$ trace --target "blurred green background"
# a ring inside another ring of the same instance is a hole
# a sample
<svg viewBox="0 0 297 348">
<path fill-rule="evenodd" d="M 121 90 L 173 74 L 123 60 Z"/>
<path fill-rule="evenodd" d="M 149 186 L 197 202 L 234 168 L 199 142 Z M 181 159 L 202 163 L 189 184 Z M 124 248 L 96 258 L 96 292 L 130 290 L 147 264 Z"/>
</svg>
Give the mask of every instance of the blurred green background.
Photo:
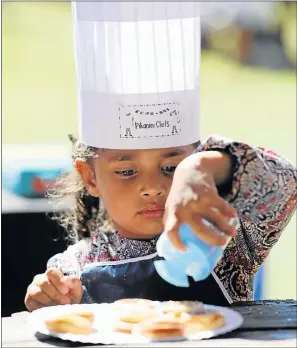
<svg viewBox="0 0 297 348">
<path fill-rule="evenodd" d="M 2 3 L 2 103 L 2 138 L 4 144 L 18 144 L 63 143 L 67 142 L 67 132 L 76 132 L 76 119 L 77 113 L 73 41 L 70 4 L 53 2 L 40 3 L 36 2 Z M 203 137 L 212 134 L 220 134 L 258 146 L 267 147 L 277 151 L 296 164 L 296 71 L 273 70 L 248 67 L 214 52 L 208 51 L 202 54 L 201 75 L 201 124 Z M 266 263 L 265 286 L 265 298 L 296 298 L 296 215 L 274 248 Z"/>
</svg>

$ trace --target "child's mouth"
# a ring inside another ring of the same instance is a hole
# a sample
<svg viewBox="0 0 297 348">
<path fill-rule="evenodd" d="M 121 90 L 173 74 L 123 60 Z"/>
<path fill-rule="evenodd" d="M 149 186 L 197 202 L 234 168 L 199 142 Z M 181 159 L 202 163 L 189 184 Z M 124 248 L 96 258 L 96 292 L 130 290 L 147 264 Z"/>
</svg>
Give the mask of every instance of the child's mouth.
<svg viewBox="0 0 297 348">
<path fill-rule="evenodd" d="M 162 218 L 164 214 L 165 209 L 159 209 L 155 210 L 147 210 L 140 213 L 140 215 L 144 217 L 149 219 L 150 218 Z"/>
<path fill-rule="evenodd" d="M 154 204 L 147 207 L 143 210 L 139 212 L 139 215 L 143 216 L 143 217 L 148 219 L 161 218 L 163 217 L 165 210 L 162 206 L 157 204 Z"/>
</svg>

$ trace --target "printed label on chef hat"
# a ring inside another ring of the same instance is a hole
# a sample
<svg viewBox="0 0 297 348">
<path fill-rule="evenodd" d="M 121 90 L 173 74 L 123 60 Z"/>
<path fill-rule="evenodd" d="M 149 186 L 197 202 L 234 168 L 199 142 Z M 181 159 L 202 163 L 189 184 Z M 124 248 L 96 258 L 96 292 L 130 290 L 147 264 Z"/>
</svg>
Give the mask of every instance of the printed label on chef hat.
<svg viewBox="0 0 297 348">
<path fill-rule="evenodd" d="M 195 3 L 177 2 L 81 2 L 73 2 L 73 18 L 74 24 L 78 98 L 79 102 L 79 138 L 81 142 L 94 147 L 114 149 L 139 149 L 172 147 L 190 144 L 199 140 L 199 109 L 200 105 L 199 86 L 200 56 L 200 18 Z"/>
</svg>

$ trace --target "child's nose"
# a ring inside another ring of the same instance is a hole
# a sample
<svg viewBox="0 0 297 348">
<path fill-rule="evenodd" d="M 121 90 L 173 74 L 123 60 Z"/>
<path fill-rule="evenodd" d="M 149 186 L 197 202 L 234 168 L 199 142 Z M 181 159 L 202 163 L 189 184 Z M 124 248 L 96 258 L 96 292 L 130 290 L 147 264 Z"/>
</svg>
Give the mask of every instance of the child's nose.
<svg viewBox="0 0 297 348">
<path fill-rule="evenodd" d="M 161 196 L 165 195 L 166 189 L 165 191 L 165 187 L 157 186 L 159 187 L 152 187 L 143 189 L 141 193 L 142 195 L 148 197 L 148 196 L 153 197 Z"/>
</svg>

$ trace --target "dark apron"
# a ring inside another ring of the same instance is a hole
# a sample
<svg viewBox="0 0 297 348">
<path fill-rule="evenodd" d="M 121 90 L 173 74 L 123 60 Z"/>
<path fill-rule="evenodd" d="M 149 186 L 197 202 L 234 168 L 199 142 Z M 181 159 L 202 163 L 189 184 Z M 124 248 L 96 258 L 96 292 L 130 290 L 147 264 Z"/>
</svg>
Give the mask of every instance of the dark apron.
<svg viewBox="0 0 297 348">
<path fill-rule="evenodd" d="M 228 306 L 229 304 L 218 284 L 212 275 L 203 281 L 195 282 L 189 277 L 190 287 L 176 287 L 163 280 L 156 272 L 153 261 L 163 259 L 155 255 L 155 258 L 127 262 L 122 264 L 92 265 L 83 269 L 81 275 L 81 280 L 93 302 L 98 303 L 110 303 L 123 298 L 142 298 L 159 301 L 166 301 L 170 300 L 181 301 L 185 300 L 192 301 L 198 301 L 213 305 Z"/>
</svg>

